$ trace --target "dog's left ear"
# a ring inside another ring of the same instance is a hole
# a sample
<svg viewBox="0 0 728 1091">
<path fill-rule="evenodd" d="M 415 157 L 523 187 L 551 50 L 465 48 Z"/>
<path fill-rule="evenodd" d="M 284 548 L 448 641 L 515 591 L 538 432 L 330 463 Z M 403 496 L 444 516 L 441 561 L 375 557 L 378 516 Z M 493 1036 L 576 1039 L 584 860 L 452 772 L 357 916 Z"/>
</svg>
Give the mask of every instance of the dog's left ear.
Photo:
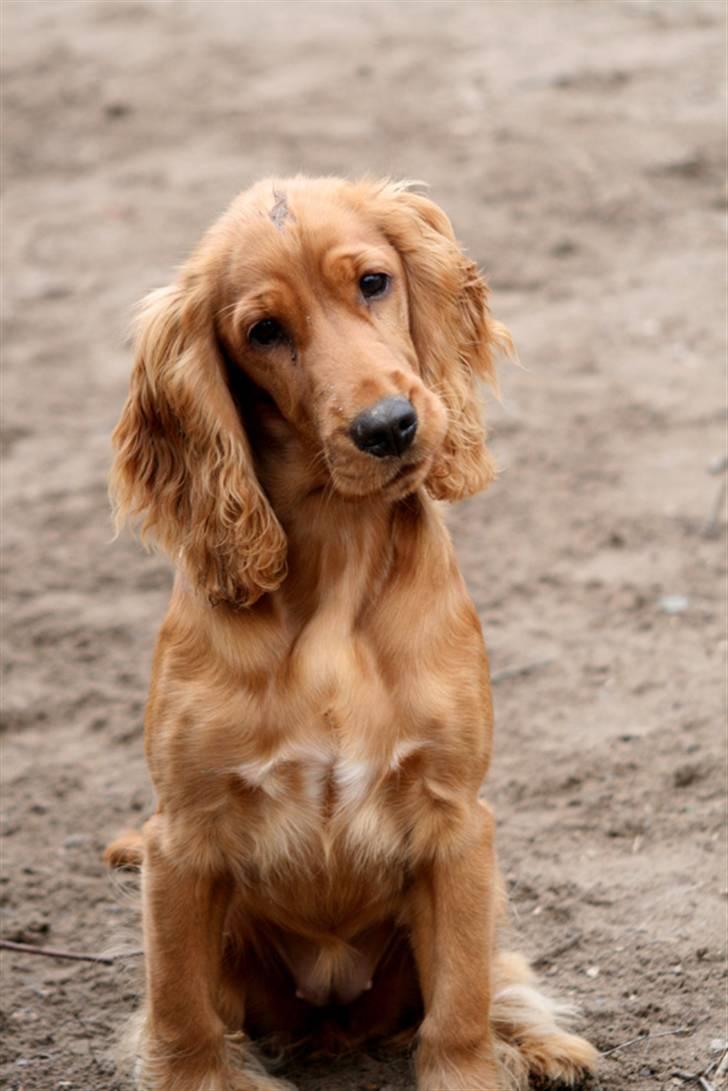
<svg viewBox="0 0 728 1091">
<path fill-rule="evenodd" d="M 128 517 L 140 516 L 142 535 L 154 539 L 185 573 L 191 585 L 205 594 L 211 603 L 225 603 L 236 608 L 250 606 L 265 593 L 276 590 L 286 575 L 286 538 L 257 479 L 250 444 L 232 400 L 214 327 L 206 278 L 184 272 L 177 283 L 148 297 L 141 314 L 129 394 L 113 437 L 116 452 L 110 483 L 118 527 Z"/>
<path fill-rule="evenodd" d="M 448 432 L 425 485 L 436 499 L 455 500 L 469 496 L 485 488 L 495 476 L 495 466 L 487 448 L 477 382 L 479 378 L 496 386 L 493 351 L 512 352 L 510 333 L 490 316 L 488 305 L 488 289 L 475 264 L 461 251 L 447 215 L 433 202 L 392 183 L 379 191 L 379 208 L 383 210 L 382 228 L 405 264 L 410 312 L 410 330 L 426 385 L 441 397 L 448 413 Z"/>
</svg>

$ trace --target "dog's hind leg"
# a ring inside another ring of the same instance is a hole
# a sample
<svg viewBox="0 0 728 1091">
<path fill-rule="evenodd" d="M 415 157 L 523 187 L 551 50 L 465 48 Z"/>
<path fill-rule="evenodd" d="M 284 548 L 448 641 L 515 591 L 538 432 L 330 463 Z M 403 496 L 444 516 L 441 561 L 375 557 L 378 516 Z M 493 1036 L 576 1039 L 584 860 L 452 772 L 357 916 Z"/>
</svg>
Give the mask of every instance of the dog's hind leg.
<svg viewBox="0 0 728 1091">
<path fill-rule="evenodd" d="M 129 830 L 123 832 L 106 847 L 103 856 L 104 861 L 110 869 L 140 869 L 143 862 L 143 833 L 139 830 Z"/>
<path fill-rule="evenodd" d="M 551 999 L 540 991 L 535 975 L 524 957 L 512 952 L 498 952 L 494 959 L 491 1022 L 495 1035 L 496 1052 L 503 1085 L 511 1091 L 525 1091 L 529 1085 L 529 1078 L 540 1078 L 557 1082 L 570 1087 L 578 1087 L 589 1073 L 595 1070 L 598 1054 L 591 1043 L 563 1028 L 571 1014 L 570 1008 Z"/>
</svg>

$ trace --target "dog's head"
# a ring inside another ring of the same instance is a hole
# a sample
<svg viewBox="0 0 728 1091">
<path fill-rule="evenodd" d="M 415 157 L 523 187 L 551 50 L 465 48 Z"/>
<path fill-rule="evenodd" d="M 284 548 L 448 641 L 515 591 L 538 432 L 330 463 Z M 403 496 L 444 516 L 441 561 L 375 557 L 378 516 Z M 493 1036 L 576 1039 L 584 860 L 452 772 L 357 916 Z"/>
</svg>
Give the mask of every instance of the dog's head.
<svg viewBox="0 0 728 1091">
<path fill-rule="evenodd" d="M 422 485 L 437 499 L 458 499 L 484 488 L 494 475 L 480 416 L 476 378 L 493 379 L 492 350 L 510 346 L 507 332 L 487 313 L 487 289 L 474 264 L 460 251 L 446 215 L 430 201 L 396 184 L 300 179 L 260 183 L 239 197 L 205 237 L 174 285 L 150 296 L 142 311 L 130 394 L 113 438 L 117 449 L 111 485 L 119 517 L 143 513 L 143 526 L 183 567 L 191 581 L 213 600 L 248 606 L 285 577 L 286 537 L 257 478 L 245 417 L 259 411 L 296 436 L 311 468 L 310 487 L 326 486 L 349 498 L 376 495 L 395 500 Z"/>
</svg>

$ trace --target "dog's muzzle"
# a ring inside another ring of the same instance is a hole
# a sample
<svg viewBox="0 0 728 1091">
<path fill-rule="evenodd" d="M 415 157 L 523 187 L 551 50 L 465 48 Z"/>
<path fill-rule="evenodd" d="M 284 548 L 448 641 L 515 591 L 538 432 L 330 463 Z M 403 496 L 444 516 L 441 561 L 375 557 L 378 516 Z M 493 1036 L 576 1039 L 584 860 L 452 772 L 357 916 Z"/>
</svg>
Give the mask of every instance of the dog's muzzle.
<svg viewBox="0 0 728 1091">
<path fill-rule="evenodd" d="M 382 458 L 390 456 L 401 457 L 413 443 L 417 431 L 418 421 L 416 410 L 409 400 L 401 396 L 396 396 L 383 399 L 370 408 L 360 413 L 354 420 L 349 431 L 350 438 L 358 449 L 377 458 Z"/>
</svg>

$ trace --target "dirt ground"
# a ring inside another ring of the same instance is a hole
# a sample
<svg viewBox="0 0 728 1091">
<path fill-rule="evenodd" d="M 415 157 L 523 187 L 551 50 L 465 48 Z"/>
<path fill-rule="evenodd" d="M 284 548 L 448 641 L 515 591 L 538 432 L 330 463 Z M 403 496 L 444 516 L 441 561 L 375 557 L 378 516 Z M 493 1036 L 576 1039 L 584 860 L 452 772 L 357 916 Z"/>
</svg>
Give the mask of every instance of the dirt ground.
<svg viewBox="0 0 728 1091">
<path fill-rule="evenodd" d="M 125 332 L 136 300 L 166 281 L 207 224 L 239 189 L 266 173 L 373 173 L 426 179 L 492 283 L 494 312 L 513 329 L 524 367 L 503 369 L 503 404 L 490 403 L 491 438 L 503 473 L 491 491 L 452 511 L 452 533 L 484 627 L 495 673 L 497 751 L 487 790 L 499 817 L 499 849 L 522 942 L 554 989 L 581 1007 L 583 1029 L 605 1054 L 597 1084 L 604 1091 L 694 1088 L 676 1072 L 715 1075 L 727 1038 L 724 977 L 726 942 L 724 692 L 727 649 L 725 607 L 726 510 L 719 502 L 725 451 L 725 5 L 711 0 L 520 2 L 276 2 L 9 0 L 4 4 L 4 561 L 3 938 L 94 953 L 138 945 L 136 903 L 103 871 L 101 848 L 121 828 L 141 821 L 152 805 L 142 754 L 142 715 L 151 651 L 170 585 L 169 567 L 126 537 L 112 544 L 105 489 L 110 433 L 124 396 L 131 361 Z M 136 1004 L 139 960 L 129 956 L 110 966 L 5 952 L 0 1083 L 10 1091 L 123 1091 L 110 1058 L 114 1034 Z M 373 1053 L 291 1071 L 302 1091 L 400 1091 L 413 1086 L 408 1063 Z"/>
</svg>

